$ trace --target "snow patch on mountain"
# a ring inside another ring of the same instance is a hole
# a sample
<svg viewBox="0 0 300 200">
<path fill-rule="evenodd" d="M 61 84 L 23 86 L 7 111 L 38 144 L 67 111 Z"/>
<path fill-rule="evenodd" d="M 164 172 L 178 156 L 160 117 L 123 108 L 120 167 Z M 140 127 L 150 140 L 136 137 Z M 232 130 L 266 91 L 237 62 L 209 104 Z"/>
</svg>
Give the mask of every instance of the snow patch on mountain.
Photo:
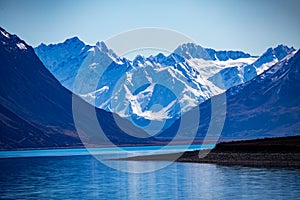
<svg viewBox="0 0 300 200">
<path fill-rule="evenodd" d="M 9 34 L 4 32 L 5 31 L 0 31 L 2 35 L 8 39 L 10 39 L 10 38 Z"/>
<path fill-rule="evenodd" d="M 92 101 L 97 97 L 95 96 L 99 95 L 104 92 L 110 89 L 109 88 L 108 86 L 103 86 L 103 87 L 92 92 L 85 94 L 81 94 L 81 98 L 82 97 L 85 99 L 90 99 L 87 101 Z"/>
<path fill-rule="evenodd" d="M 257 60 L 257 57 L 250 57 L 248 58 L 240 58 L 235 60 L 229 59 L 225 61 L 215 60 L 206 60 L 194 58 L 186 61 L 189 65 L 196 69 L 201 73 L 203 77 L 209 78 L 220 71 L 225 68 L 235 67 L 239 67 L 251 64 Z"/>
<path fill-rule="evenodd" d="M 22 50 L 26 50 L 27 49 L 25 45 L 24 44 L 20 42 L 21 43 L 18 43 L 16 44 L 19 49 Z"/>
</svg>

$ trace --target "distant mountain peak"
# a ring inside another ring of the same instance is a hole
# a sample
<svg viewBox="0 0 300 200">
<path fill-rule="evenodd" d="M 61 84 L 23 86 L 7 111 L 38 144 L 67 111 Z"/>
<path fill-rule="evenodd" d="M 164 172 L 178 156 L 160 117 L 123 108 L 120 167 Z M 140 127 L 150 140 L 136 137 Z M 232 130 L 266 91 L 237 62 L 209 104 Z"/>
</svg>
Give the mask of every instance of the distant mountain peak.
<svg viewBox="0 0 300 200">
<path fill-rule="evenodd" d="M 285 45 L 281 44 L 274 48 L 272 47 L 267 49 L 265 53 L 263 53 L 263 55 L 259 57 L 255 63 L 252 64 L 256 67 L 259 67 L 266 63 L 271 62 L 275 60 L 275 61 L 279 61 L 295 50 L 293 47 L 289 47 Z"/>
<path fill-rule="evenodd" d="M 222 51 L 217 51 L 213 49 L 209 48 L 204 48 L 201 46 L 197 44 L 193 43 L 184 43 L 179 46 L 175 49 L 174 54 L 178 55 L 186 59 L 190 59 L 194 58 L 206 60 L 216 60 L 225 61 L 231 59 L 231 60 L 235 60 L 241 58 L 247 58 L 251 57 L 251 55 L 247 53 L 241 52 L 243 51 L 231 51 L 233 50 L 228 51 L 220 50 Z"/>
<path fill-rule="evenodd" d="M 85 46 L 85 43 L 82 41 L 76 36 L 73 37 L 68 39 L 67 39 L 62 43 L 60 43 L 68 46 L 72 46 L 74 47 L 78 46 L 82 47 Z"/>
<path fill-rule="evenodd" d="M 268 48 L 264 54 L 269 54 L 267 53 L 271 54 L 269 53 L 277 54 L 275 53 L 279 54 L 281 52 L 291 52 L 295 50 L 293 47 L 289 47 L 285 45 L 281 44 L 275 47 L 272 47 Z"/>
<path fill-rule="evenodd" d="M 198 45 L 194 43 L 185 43 L 183 44 L 182 44 L 175 49 L 174 54 L 178 55 L 186 59 L 198 58 L 206 60 L 210 60 L 211 58 L 211 57 L 205 49 L 199 45 Z"/>
<path fill-rule="evenodd" d="M 178 46 L 178 48 L 187 49 L 201 49 L 202 48 L 203 50 L 203 47 L 198 44 L 190 42 L 186 43 L 184 43 Z"/>
<path fill-rule="evenodd" d="M 82 41 L 76 36 L 74 36 L 74 37 L 66 39 L 65 41 L 55 44 L 50 44 L 48 45 L 44 43 L 42 43 L 36 47 L 34 48 L 37 49 L 41 49 L 50 47 L 51 48 L 55 46 L 56 45 L 60 46 L 62 48 L 81 48 L 85 46 L 85 43 Z"/>
<path fill-rule="evenodd" d="M 166 57 L 163 53 L 159 53 L 154 57 L 161 58 L 165 58 Z"/>
<path fill-rule="evenodd" d="M 109 51 L 108 46 L 107 48 L 106 44 L 102 41 L 99 42 L 99 40 L 96 44 L 96 46 L 100 48 L 102 51 L 107 52 Z"/>
<path fill-rule="evenodd" d="M 163 61 L 166 57 L 163 53 L 158 53 L 158 54 L 154 56 L 153 56 L 148 57 L 152 59 L 156 62 L 162 63 Z"/>
<path fill-rule="evenodd" d="M 132 61 L 134 66 L 138 66 L 139 62 L 141 64 L 144 64 L 146 60 L 146 58 L 145 57 L 141 55 L 137 55 L 134 59 L 133 61 Z"/>
<path fill-rule="evenodd" d="M 281 44 L 276 47 L 274 49 L 275 54 L 279 60 L 283 59 L 286 55 L 296 50 L 292 47 L 289 47 L 285 45 Z"/>
<path fill-rule="evenodd" d="M 289 47 L 285 45 L 281 44 L 274 48 L 273 47 L 269 48 L 253 63 L 251 65 L 245 66 L 244 71 L 244 75 L 245 81 L 248 81 L 267 70 L 273 65 L 284 58 L 295 50 L 293 47 Z"/>
<path fill-rule="evenodd" d="M 294 47 L 288 47 L 288 46 L 283 44 L 279 44 L 278 46 L 273 49 L 277 50 L 275 49 L 289 50 L 295 50 Z"/>
<path fill-rule="evenodd" d="M 65 43 L 70 43 L 79 42 L 83 42 L 76 36 L 69 38 L 65 40 Z"/>
</svg>

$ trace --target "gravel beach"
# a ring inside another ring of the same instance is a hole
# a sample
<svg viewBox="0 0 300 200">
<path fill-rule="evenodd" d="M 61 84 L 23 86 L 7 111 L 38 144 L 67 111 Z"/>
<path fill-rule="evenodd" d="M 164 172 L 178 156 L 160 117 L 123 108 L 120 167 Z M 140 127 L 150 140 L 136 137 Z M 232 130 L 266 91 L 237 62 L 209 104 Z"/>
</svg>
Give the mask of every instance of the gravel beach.
<svg viewBox="0 0 300 200">
<path fill-rule="evenodd" d="M 149 161 L 171 161 L 184 162 L 207 163 L 212 163 L 224 165 L 235 165 L 259 167 L 277 167 L 300 168 L 300 136 L 290 136 L 292 137 L 271 138 L 230 142 L 218 143 L 215 148 L 210 151 L 205 150 L 189 151 L 182 153 L 164 154 L 156 155 L 140 156 L 117 159 L 120 160 Z"/>
</svg>

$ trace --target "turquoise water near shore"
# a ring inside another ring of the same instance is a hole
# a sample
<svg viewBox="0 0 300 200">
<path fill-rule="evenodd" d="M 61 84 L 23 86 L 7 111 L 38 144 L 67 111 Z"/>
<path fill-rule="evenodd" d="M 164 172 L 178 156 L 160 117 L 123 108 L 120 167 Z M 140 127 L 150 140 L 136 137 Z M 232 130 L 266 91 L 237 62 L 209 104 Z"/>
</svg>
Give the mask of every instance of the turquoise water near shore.
<svg viewBox="0 0 300 200">
<path fill-rule="evenodd" d="M 189 150 L 210 149 L 214 148 L 215 144 L 206 144 L 200 145 L 194 144 L 196 145 L 180 145 L 158 146 L 160 145 L 154 146 L 146 146 L 124 147 L 117 147 L 95 148 L 85 148 L 55 149 L 33 150 L 27 150 L 5 151 L 0 151 L 0 158 L 26 157 L 37 157 L 60 156 L 67 156 L 86 155 L 90 155 L 91 153 L 97 155 L 111 154 L 112 155 L 122 156 L 130 154 L 135 155 L 147 155 L 151 154 L 164 153 L 181 152 L 185 150 Z"/>
<path fill-rule="evenodd" d="M 92 156 L 85 149 L 61 149 L 54 150 L 13 151 L 14 155 L 5 152 L 1 152 L 0 167 L 0 199 L 44 199 L 48 198 L 53 199 L 242 199 L 297 199 L 300 195 L 300 170 L 294 169 L 266 168 L 256 168 L 233 166 L 222 166 L 211 164 L 187 163 L 172 163 L 164 168 L 152 172 L 139 174 L 124 172 L 110 168 Z M 165 161 L 148 161 L 144 162 L 128 161 L 112 161 L 119 165 L 126 166 L 137 169 L 142 168 L 146 165 L 158 165 Z M 93 149 L 98 151 L 100 158 L 108 158 L 125 156 L 125 154 L 118 152 L 112 152 L 108 149 L 105 150 Z M 153 148 L 159 149 L 161 147 L 146 147 L 139 150 L 137 147 L 128 147 L 127 151 L 132 151 L 133 154 L 143 155 L 153 151 Z M 173 149 L 169 151 L 177 151 L 181 148 L 177 146 L 177 150 Z M 23 158 L 21 155 L 23 151 Z M 25 157 L 24 152 L 27 153 Z"/>
</svg>

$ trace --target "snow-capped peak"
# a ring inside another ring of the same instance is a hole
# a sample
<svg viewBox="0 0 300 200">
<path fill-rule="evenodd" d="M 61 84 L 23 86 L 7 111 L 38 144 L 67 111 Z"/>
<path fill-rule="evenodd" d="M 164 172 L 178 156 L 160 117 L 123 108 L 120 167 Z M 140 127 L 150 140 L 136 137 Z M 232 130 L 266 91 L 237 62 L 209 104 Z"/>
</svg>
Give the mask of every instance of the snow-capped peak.
<svg viewBox="0 0 300 200">
<path fill-rule="evenodd" d="M 93 57 L 98 59 L 98 62 L 93 62 L 88 64 L 91 68 L 91 70 L 97 70 L 96 68 L 100 66 L 109 65 L 114 62 L 119 64 L 123 64 L 123 60 L 119 59 L 119 57 L 110 49 L 106 46 L 104 42 L 97 42 L 96 45 L 87 45 L 77 37 L 73 37 L 68 39 L 61 43 L 48 45 L 42 44 L 35 48 L 35 52 L 48 69 L 52 72 L 61 83 L 68 89 L 72 91 L 74 81 L 77 73 L 83 62 L 89 54 Z"/>
<path fill-rule="evenodd" d="M 205 49 L 199 45 L 198 45 L 194 43 L 186 43 L 179 46 L 174 50 L 174 54 L 176 54 L 186 59 L 197 58 L 206 60 L 210 60 L 212 59 L 211 57 Z"/>
<path fill-rule="evenodd" d="M 233 50 L 227 51 L 217 51 L 213 49 L 209 48 L 204 48 L 201 46 L 194 43 L 186 43 L 179 46 L 175 49 L 174 54 L 178 55 L 186 59 L 196 59 L 211 60 L 215 61 L 216 60 L 223 61 L 232 60 L 236 60 L 242 58 L 247 58 L 254 57 L 249 54 L 241 51 L 231 51 Z"/>
</svg>

